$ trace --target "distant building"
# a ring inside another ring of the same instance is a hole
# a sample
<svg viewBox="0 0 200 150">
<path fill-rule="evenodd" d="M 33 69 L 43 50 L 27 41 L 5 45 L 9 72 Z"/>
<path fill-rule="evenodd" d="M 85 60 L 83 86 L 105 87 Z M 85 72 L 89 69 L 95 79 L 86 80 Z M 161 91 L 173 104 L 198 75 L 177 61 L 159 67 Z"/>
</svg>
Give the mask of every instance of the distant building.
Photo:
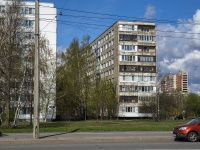
<svg viewBox="0 0 200 150">
<path fill-rule="evenodd" d="M 188 72 L 184 71 L 179 71 L 179 73 L 177 74 L 172 74 L 170 73 L 163 78 L 161 82 L 161 89 L 163 92 L 170 93 L 174 92 L 176 90 L 180 91 L 184 93 L 188 93 Z"/>
<path fill-rule="evenodd" d="M 116 90 L 119 105 L 118 112 L 118 117 L 140 117 L 151 116 L 151 114 L 143 113 L 140 107 L 144 101 L 155 100 L 156 84 L 156 30 L 155 23 L 141 22 L 134 21 L 130 22 L 123 21 L 119 21 L 115 23 L 98 37 L 91 43 L 92 49 L 95 53 L 96 57 L 96 68 L 97 74 L 95 75 L 99 78 L 107 78 L 116 83 L 117 87 L 117 92 Z"/>
</svg>

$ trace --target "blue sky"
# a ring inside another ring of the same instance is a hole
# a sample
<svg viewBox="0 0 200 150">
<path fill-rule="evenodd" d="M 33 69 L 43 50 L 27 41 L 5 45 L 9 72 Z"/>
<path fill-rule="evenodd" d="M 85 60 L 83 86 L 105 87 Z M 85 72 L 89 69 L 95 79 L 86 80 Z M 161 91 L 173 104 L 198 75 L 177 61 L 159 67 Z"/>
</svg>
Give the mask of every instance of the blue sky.
<svg viewBox="0 0 200 150">
<path fill-rule="evenodd" d="M 76 37 L 81 41 L 83 35 L 89 34 L 92 41 L 103 32 L 117 20 L 127 20 L 150 21 L 156 23 L 157 33 L 157 65 L 160 67 L 163 74 L 172 73 L 176 73 L 180 70 L 189 72 L 189 90 L 192 92 L 196 92 L 200 90 L 200 33 L 200 9 L 200 0 L 40 0 L 40 2 L 49 2 L 53 3 L 57 9 L 58 28 L 57 29 L 57 44 L 58 50 L 65 50 L 69 45 L 73 38 Z M 58 14 L 62 11 L 62 16 Z"/>
</svg>

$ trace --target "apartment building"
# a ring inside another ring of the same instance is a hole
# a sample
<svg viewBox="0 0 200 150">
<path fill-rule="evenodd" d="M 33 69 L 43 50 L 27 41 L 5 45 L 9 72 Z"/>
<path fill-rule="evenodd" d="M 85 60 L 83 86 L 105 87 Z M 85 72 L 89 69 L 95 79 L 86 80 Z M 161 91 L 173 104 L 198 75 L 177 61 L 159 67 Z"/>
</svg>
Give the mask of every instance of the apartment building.
<svg viewBox="0 0 200 150">
<path fill-rule="evenodd" d="M 161 89 L 163 92 L 170 93 L 174 92 L 176 90 L 180 91 L 184 93 L 188 93 L 188 72 L 184 71 L 180 71 L 176 74 L 172 74 L 170 73 L 163 78 L 161 82 Z"/>
<path fill-rule="evenodd" d="M 50 90 L 49 95 L 48 94 L 45 100 L 44 96 L 40 101 L 44 105 L 48 105 L 47 119 L 50 120 L 54 119 L 56 116 L 56 109 L 55 105 L 56 93 L 56 83 L 55 79 L 56 59 L 57 31 L 56 9 L 53 3 L 48 3 L 40 2 L 39 5 L 39 18 L 40 37 L 43 37 L 49 41 L 49 47 L 52 51 L 51 59 L 48 59 L 48 63 L 50 68 L 48 76 L 44 76 L 40 73 L 40 82 L 45 84 L 45 90 Z M 24 53 L 30 53 L 28 46 L 27 48 L 27 43 L 34 42 L 35 22 L 35 2 L 22 1 L 22 5 L 19 9 L 19 13 L 24 16 L 22 20 L 20 20 L 21 25 L 24 31 L 20 32 L 17 32 L 15 36 L 24 41 L 23 45 L 23 49 Z M 25 81 L 23 91 L 25 92 L 21 96 L 20 108 L 19 115 L 19 120 L 24 120 L 29 121 L 32 113 L 34 104 L 33 103 L 33 72 L 34 68 L 29 67 L 31 73 L 32 71 L 32 79 Z M 4 14 L 9 4 L 9 0 L 0 0 L 0 14 Z M 12 89 L 15 93 L 12 99 L 11 107 L 16 107 L 18 99 L 19 94 L 18 93 L 18 89 Z M 46 113 L 44 109 L 40 109 L 40 120 L 43 121 Z M 20 80 L 16 79 L 14 85 L 19 85 Z M 0 106 L 2 111 L 4 110 L 4 105 L 2 101 Z M 47 80 L 51 81 L 50 85 L 46 84 Z M 34 65 L 29 65 L 32 66 Z"/>
<path fill-rule="evenodd" d="M 155 100 L 156 84 L 156 30 L 155 23 L 141 22 L 134 21 L 130 22 L 123 21 L 119 21 L 115 23 L 98 37 L 91 43 L 92 49 L 95 53 L 96 57 L 96 66 L 97 76 L 100 78 L 107 78 L 116 83 L 117 87 L 116 91 L 119 104 L 118 117 L 151 117 L 151 114 L 145 113 L 139 108 L 143 103 L 151 100 Z"/>
</svg>

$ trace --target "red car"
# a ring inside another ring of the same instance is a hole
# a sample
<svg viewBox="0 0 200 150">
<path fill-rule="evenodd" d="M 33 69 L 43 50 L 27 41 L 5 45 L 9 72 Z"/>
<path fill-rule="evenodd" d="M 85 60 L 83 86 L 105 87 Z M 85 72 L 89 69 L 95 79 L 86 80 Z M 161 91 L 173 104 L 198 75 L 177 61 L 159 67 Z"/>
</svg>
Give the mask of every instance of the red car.
<svg viewBox="0 0 200 150">
<path fill-rule="evenodd" d="M 173 130 L 173 134 L 174 134 L 176 139 L 178 139 L 185 138 L 189 140 L 187 141 L 194 142 L 195 142 L 199 140 L 200 136 L 200 117 L 199 117 L 197 118 L 196 118 L 192 120 L 186 124 L 184 125 L 180 125 L 176 127 L 175 126 Z"/>
</svg>

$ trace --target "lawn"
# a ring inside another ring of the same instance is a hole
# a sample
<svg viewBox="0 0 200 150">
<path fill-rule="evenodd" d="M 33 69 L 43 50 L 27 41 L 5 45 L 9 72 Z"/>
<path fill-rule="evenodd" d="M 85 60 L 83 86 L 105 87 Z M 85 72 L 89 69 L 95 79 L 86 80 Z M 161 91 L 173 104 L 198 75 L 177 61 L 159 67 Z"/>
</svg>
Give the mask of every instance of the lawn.
<svg viewBox="0 0 200 150">
<path fill-rule="evenodd" d="M 157 121 L 149 119 L 135 119 L 131 120 L 107 120 L 99 121 L 95 120 L 85 121 L 76 121 L 48 122 L 44 122 L 40 123 L 40 132 L 99 132 L 120 131 L 172 131 L 173 127 L 178 125 L 187 123 L 190 120 L 165 120 Z M 15 128 L 6 128 L 3 124 L 0 128 L 1 133 L 19 133 L 32 132 L 33 127 L 27 122 L 19 122 L 18 126 Z"/>
</svg>

